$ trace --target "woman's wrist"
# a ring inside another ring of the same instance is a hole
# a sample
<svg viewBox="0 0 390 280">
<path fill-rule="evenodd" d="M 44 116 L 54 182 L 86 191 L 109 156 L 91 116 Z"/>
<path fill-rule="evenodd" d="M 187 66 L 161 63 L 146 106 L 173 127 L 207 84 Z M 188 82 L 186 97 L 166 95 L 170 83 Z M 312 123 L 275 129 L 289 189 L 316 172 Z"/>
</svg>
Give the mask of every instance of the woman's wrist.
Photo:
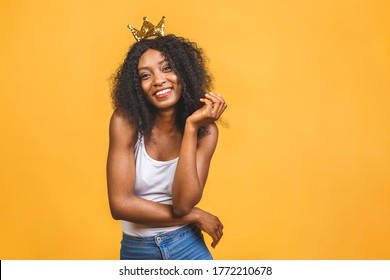
<svg viewBox="0 0 390 280">
<path fill-rule="evenodd" d="M 200 216 L 200 211 L 202 211 L 198 208 L 194 207 L 190 213 L 186 216 L 188 218 L 188 222 L 191 223 L 193 223 L 197 225 L 199 224 L 201 215 Z"/>
<path fill-rule="evenodd" d="M 200 126 L 199 126 L 191 121 L 192 120 L 187 119 L 186 122 L 185 127 L 185 131 L 191 132 L 193 133 L 197 133 L 198 130 Z"/>
</svg>

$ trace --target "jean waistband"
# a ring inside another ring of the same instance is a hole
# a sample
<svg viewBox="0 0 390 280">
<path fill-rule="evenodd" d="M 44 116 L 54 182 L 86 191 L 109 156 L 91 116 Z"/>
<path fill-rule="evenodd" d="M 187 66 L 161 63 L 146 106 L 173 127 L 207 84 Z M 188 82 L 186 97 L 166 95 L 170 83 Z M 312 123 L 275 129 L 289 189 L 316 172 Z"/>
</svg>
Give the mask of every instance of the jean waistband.
<svg viewBox="0 0 390 280">
<path fill-rule="evenodd" d="M 145 237 L 131 236 L 124 233 L 123 234 L 123 239 L 125 240 L 137 242 L 150 243 L 160 243 L 164 241 L 169 242 L 182 237 L 190 232 L 195 232 L 200 231 L 198 227 L 194 224 L 189 224 L 177 229 L 172 231 L 166 232 L 153 236 Z"/>
</svg>

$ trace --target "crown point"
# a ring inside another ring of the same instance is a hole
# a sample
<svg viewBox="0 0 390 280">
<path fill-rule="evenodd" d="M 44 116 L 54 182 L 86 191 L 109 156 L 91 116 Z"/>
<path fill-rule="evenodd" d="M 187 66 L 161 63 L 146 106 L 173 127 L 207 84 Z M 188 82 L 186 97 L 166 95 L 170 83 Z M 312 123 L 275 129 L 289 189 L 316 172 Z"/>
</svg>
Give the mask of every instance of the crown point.
<svg viewBox="0 0 390 280">
<path fill-rule="evenodd" d="M 163 16 L 159 23 L 155 26 L 151 23 L 149 22 L 147 17 L 142 18 L 144 19 L 143 25 L 142 25 L 140 30 L 138 30 L 134 28 L 133 28 L 129 23 L 128 28 L 132 31 L 133 35 L 137 41 L 154 36 L 164 36 L 164 26 L 165 16 Z"/>
</svg>

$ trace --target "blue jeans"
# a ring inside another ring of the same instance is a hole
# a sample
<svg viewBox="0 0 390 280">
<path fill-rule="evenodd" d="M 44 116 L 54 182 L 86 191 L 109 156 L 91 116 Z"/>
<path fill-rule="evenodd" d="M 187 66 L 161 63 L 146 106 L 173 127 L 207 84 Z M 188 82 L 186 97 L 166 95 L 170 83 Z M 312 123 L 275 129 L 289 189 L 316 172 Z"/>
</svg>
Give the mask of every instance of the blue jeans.
<svg viewBox="0 0 390 280">
<path fill-rule="evenodd" d="M 124 234 L 121 242 L 120 259 L 123 260 L 211 260 L 213 259 L 208 249 L 205 244 L 201 231 L 195 224 L 190 224 L 176 230 L 150 237 L 137 237 Z"/>
</svg>

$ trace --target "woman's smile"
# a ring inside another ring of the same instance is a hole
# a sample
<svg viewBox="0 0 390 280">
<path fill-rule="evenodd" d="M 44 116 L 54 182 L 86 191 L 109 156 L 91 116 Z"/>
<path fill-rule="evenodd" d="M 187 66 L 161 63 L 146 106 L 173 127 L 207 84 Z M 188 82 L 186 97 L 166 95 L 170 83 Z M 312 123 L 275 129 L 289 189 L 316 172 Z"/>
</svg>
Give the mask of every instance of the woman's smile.
<svg viewBox="0 0 390 280">
<path fill-rule="evenodd" d="M 167 88 L 159 90 L 154 94 L 156 98 L 161 99 L 168 97 L 172 92 L 172 88 Z"/>
</svg>

